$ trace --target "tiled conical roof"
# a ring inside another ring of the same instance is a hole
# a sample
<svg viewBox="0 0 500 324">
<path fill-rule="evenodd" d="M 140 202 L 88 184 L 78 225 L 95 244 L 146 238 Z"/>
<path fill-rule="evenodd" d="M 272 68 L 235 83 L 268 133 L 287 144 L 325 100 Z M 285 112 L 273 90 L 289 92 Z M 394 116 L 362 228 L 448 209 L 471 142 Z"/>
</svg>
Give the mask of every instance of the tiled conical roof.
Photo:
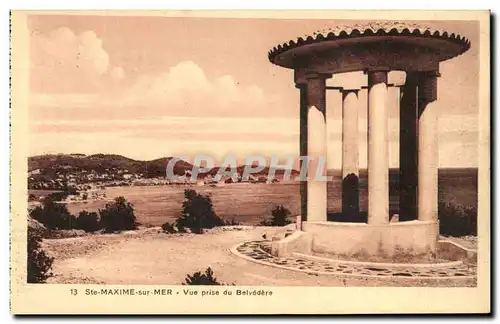
<svg viewBox="0 0 500 324">
<path fill-rule="evenodd" d="M 362 24 L 342 25 L 322 29 L 290 41 L 279 45 L 269 51 L 268 56 L 271 62 L 278 55 L 288 50 L 296 48 L 305 45 L 326 41 L 350 38 L 360 38 L 370 36 L 409 36 L 435 38 L 445 39 L 457 43 L 461 45 L 461 50 L 457 55 L 461 54 L 470 48 L 470 41 L 466 38 L 458 34 L 446 32 L 447 31 L 413 23 L 400 22 L 394 21 L 382 21 Z"/>
</svg>

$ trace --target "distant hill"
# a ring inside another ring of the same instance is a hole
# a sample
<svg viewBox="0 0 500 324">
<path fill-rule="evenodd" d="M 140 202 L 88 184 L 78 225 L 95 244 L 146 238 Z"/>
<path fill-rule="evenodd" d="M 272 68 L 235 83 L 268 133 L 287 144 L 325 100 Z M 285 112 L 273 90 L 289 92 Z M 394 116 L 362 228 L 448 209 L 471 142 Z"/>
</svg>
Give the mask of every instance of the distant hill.
<svg viewBox="0 0 500 324">
<path fill-rule="evenodd" d="M 28 158 L 28 171 L 40 169 L 42 174 L 49 173 L 63 169 L 68 169 L 92 171 L 102 173 L 110 169 L 115 169 L 128 170 L 129 173 L 141 173 L 148 177 L 164 176 L 166 167 L 171 157 L 157 159 L 150 161 L 143 161 L 131 159 L 120 155 L 108 154 L 83 155 L 79 154 L 60 154 L 54 155 L 41 155 Z M 187 170 L 192 170 L 193 166 L 189 163 L 185 161 L 180 161 L 175 164 L 174 173 L 182 175 Z"/>
<path fill-rule="evenodd" d="M 89 172 L 92 171 L 102 173 L 110 169 L 115 169 L 128 170 L 129 173 L 141 173 L 146 177 L 159 177 L 165 175 L 165 168 L 172 157 L 164 157 L 149 161 L 143 161 L 131 159 L 120 155 L 110 154 L 96 154 L 92 155 L 76 154 L 49 154 L 47 155 L 34 156 L 28 158 L 28 171 L 39 169 L 42 174 L 50 174 L 65 169 L 73 169 L 78 171 L 85 170 Z M 175 164 L 174 171 L 175 174 L 182 175 L 187 171 L 193 172 L 193 165 L 186 161 L 180 161 Z M 269 168 L 265 167 L 264 169 L 256 174 L 265 175 L 269 174 Z M 208 174 L 215 175 L 220 168 L 215 166 Z M 276 176 L 284 175 L 284 170 L 276 169 Z M 245 166 L 237 166 L 238 173 L 242 174 Z M 298 171 L 292 169 L 292 176 L 299 175 Z M 205 175 L 201 173 L 201 178 Z"/>
</svg>

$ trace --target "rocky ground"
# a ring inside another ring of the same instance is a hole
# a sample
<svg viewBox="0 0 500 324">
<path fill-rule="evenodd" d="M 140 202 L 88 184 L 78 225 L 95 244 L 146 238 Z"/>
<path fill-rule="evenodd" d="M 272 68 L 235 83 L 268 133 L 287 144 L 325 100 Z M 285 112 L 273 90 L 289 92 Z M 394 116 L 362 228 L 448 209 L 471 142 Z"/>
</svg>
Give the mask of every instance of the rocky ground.
<svg viewBox="0 0 500 324">
<path fill-rule="evenodd" d="M 119 234 L 106 234 L 86 235 L 66 238 L 44 239 L 44 246 L 47 252 L 55 258 L 53 269 L 54 275 L 47 283 L 95 283 L 118 284 L 182 284 L 187 275 L 211 267 L 220 282 L 239 285 L 295 286 L 437 286 L 434 281 L 400 279 L 356 278 L 342 276 L 309 274 L 271 267 L 244 260 L 232 254 L 229 250 L 239 243 L 254 240 L 262 240 L 262 235 L 276 230 L 266 227 L 240 226 L 227 226 L 213 229 L 202 235 L 192 234 L 165 234 L 158 228 L 144 228 Z M 439 280 L 439 286 L 472 286 L 476 284 L 470 280 L 461 282 L 448 280 Z"/>
</svg>

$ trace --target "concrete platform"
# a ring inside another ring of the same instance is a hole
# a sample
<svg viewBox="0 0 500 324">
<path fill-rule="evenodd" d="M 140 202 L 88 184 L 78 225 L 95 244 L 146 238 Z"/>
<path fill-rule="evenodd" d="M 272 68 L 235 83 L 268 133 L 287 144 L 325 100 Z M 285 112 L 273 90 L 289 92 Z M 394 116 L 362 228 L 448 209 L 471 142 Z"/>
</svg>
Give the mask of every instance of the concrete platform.
<svg viewBox="0 0 500 324">
<path fill-rule="evenodd" d="M 437 222 L 416 220 L 411 221 L 372 225 L 364 223 L 328 222 L 302 222 L 302 230 L 312 236 L 312 252 L 325 253 L 348 256 L 351 255 L 375 255 L 391 257 L 399 254 L 414 255 L 435 254 L 437 250 L 437 245 L 439 230 Z"/>
</svg>

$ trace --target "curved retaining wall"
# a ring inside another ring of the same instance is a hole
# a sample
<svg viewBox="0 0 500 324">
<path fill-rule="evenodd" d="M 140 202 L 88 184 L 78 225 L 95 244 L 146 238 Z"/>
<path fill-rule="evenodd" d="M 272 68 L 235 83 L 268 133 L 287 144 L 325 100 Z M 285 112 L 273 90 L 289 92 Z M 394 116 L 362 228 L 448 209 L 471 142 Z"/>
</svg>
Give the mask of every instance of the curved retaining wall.
<svg viewBox="0 0 500 324">
<path fill-rule="evenodd" d="M 329 253 L 341 255 L 349 255 L 360 254 L 392 256 L 399 254 L 403 254 L 418 255 L 436 252 L 439 231 L 437 222 L 416 220 L 410 221 L 374 225 L 363 223 L 325 222 L 302 222 L 302 231 L 312 234 L 312 252 Z"/>
</svg>

